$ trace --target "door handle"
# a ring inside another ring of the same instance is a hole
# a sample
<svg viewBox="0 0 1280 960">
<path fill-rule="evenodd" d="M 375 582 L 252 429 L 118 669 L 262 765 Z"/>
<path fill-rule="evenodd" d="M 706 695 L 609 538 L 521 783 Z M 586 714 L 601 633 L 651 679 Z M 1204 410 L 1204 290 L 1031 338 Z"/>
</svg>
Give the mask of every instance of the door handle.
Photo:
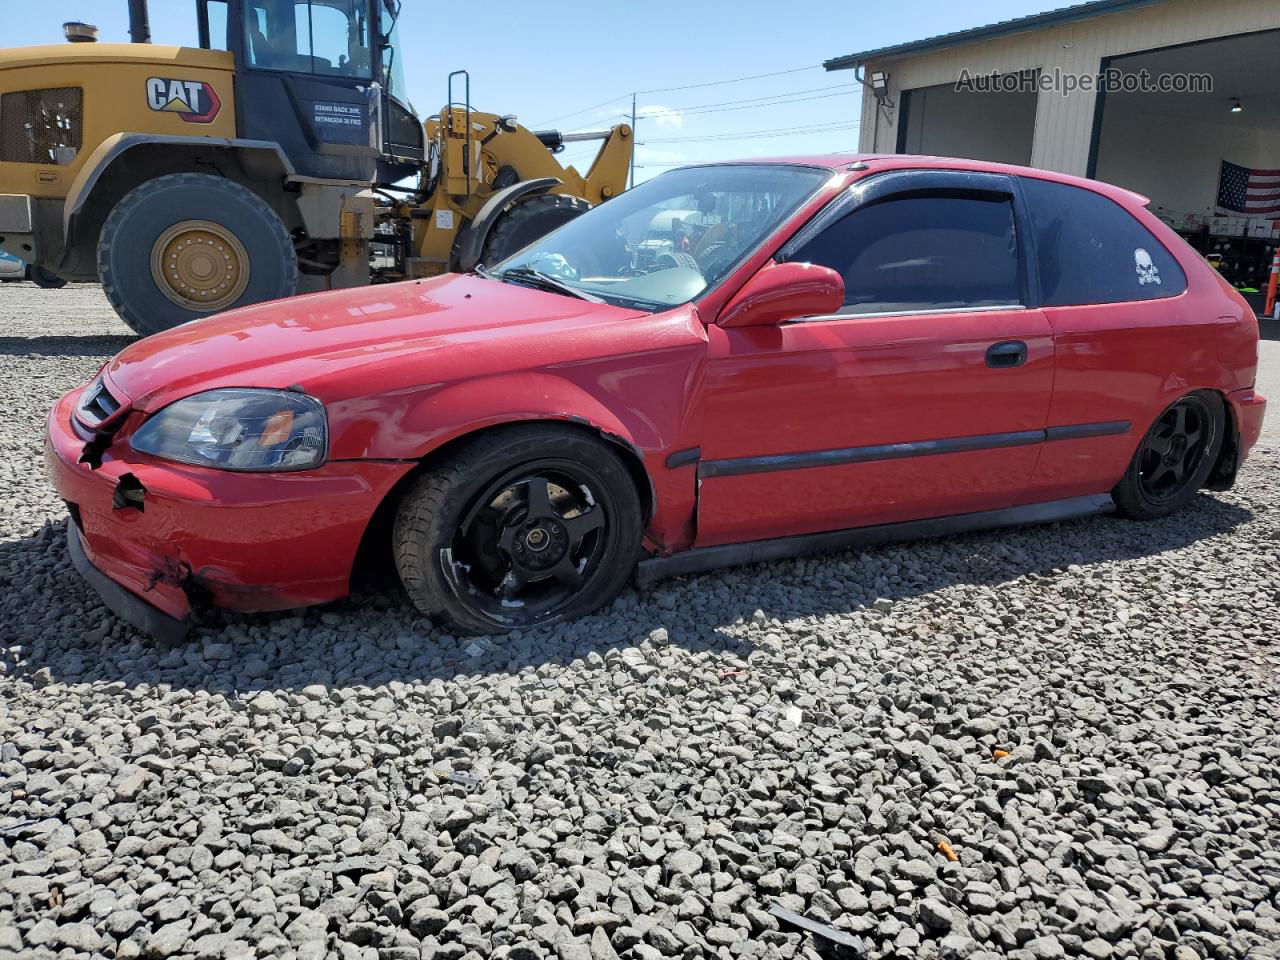
<svg viewBox="0 0 1280 960">
<path fill-rule="evenodd" d="M 1015 340 L 995 343 L 986 350 L 986 365 L 991 368 L 1011 368 L 1019 366 L 1026 362 L 1028 354 L 1027 344 L 1023 341 Z"/>
</svg>

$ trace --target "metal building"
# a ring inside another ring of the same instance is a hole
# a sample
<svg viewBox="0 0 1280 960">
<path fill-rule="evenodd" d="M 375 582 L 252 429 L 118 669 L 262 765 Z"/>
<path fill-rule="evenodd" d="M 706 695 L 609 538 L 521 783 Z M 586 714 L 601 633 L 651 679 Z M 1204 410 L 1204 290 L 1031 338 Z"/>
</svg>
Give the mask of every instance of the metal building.
<svg viewBox="0 0 1280 960">
<path fill-rule="evenodd" d="M 1151 198 L 1153 208 L 1207 255 L 1221 256 L 1224 275 L 1243 288 L 1264 281 L 1280 229 L 1280 172 L 1280 0 L 1097 0 L 1044 13 L 912 42 L 837 57 L 825 62 L 827 70 L 854 70 L 864 82 L 860 150 L 959 156 L 1031 165 L 1118 183 Z"/>
</svg>

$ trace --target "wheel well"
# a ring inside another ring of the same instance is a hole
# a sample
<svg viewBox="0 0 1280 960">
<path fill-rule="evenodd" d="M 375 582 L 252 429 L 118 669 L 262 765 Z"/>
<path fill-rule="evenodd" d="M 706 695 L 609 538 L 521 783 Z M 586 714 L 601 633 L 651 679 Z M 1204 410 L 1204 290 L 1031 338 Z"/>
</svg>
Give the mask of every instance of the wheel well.
<svg viewBox="0 0 1280 960">
<path fill-rule="evenodd" d="M 1224 438 L 1215 463 L 1206 481 L 1207 488 L 1213 490 L 1227 490 L 1234 482 L 1239 466 L 1239 427 L 1233 406 L 1222 392 L 1217 390 L 1207 391 L 1219 400 L 1224 412 Z"/>
<path fill-rule="evenodd" d="M 96 274 L 96 251 L 101 228 L 114 205 L 133 188 L 158 177 L 178 173 L 201 173 L 231 179 L 252 191 L 277 213 L 290 231 L 302 224 L 293 196 L 284 188 L 284 170 L 278 170 L 277 158 L 258 156 L 265 151 L 250 151 L 211 143 L 207 145 L 158 143 L 137 145 L 117 155 L 100 175 L 84 204 L 70 220 L 65 266 Z"/>
<path fill-rule="evenodd" d="M 494 430 L 516 427 L 547 425 L 564 426 L 605 441 L 615 449 L 631 477 L 640 501 L 643 521 L 647 526 L 654 509 L 654 490 L 640 454 L 626 439 L 608 433 L 581 419 L 539 419 L 505 422 L 473 430 L 452 439 L 428 453 L 388 491 L 370 519 L 358 549 L 351 577 L 353 590 L 358 583 L 385 584 L 395 578 L 391 546 L 391 532 L 397 508 L 404 494 L 420 476 L 482 436 Z"/>
</svg>

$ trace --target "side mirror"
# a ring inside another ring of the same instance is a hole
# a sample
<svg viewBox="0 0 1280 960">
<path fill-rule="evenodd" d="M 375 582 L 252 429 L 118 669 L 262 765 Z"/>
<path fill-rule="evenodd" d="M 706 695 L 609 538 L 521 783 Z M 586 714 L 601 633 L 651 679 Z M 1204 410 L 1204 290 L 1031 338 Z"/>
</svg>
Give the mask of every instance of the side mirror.
<svg viewBox="0 0 1280 960">
<path fill-rule="evenodd" d="M 721 327 L 775 326 L 785 321 L 802 317 L 836 313 L 843 305 L 845 288 L 842 276 L 830 268 L 813 264 L 789 262 L 779 263 L 770 262 L 756 273 L 724 308 L 717 322 Z"/>
</svg>

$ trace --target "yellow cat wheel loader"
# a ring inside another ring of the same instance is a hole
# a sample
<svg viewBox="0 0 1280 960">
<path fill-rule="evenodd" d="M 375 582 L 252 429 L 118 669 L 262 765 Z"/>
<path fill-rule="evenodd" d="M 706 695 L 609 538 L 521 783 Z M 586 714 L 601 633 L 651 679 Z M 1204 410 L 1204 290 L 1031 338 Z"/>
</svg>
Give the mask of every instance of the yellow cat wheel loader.
<svg viewBox="0 0 1280 960">
<path fill-rule="evenodd" d="M 96 43 L 96 28 L 79 22 L 63 25 L 69 43 L 0 51 L 0 249 L 61 280 L 99 281 L 123 321 L 144 335 L 233 307 L 307 292 L 432 275 L 494 262 L 624 189 L 633 145 L 628 125 L 583 135 L 529 131 L 510 117 L 472 110 L 466 72 L 450 74 L 446 107 L 423 122 L 408 104 L 397 28 L 401 0 L 195 0 L 200 49 L 151 44 L 146 0 L 129 0 L 130 44 Z M 556 161 L 566 142 L 600 139 L 600 149 L 585 175 Z"/>
</svg>

